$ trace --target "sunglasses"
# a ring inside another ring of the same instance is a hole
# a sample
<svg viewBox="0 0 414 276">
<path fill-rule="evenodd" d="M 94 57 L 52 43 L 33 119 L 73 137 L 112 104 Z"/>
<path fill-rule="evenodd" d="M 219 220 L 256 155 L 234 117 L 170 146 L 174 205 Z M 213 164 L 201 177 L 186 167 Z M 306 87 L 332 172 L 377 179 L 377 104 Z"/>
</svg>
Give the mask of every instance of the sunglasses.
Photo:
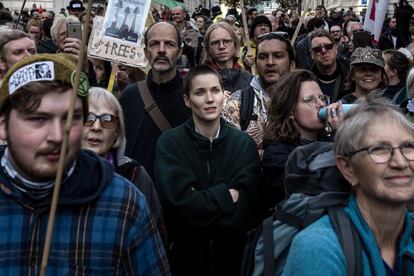
<svg viewBox="0 0 414 276">
<path fill-rule="evenodd" d="M 257 40 L 260 42 L 264 40 L 279 39 L 288 40 L 289 38 L 289 36 L 287 32 L 278 31 L 276 32 L 269 32 L 261 35 L 257 37 Z"/>
<path fill-rule="evenodd" d="M 321 53 L 323 50 L 324 49 L 327 51 L 329 51 L 333 49 L 334 45 L 335 44 L 330 43 L 332 44 L 327 44 L 318 46 L 311 49 L 314 53 Z"/>
<path fill-rule="evenodd" d="M 84 124 L 84 126 L 92 126 L 98 118 L 100 122 L 100 123 L 103 128 L 111 129 L 114 128 L 117 123 L 118 116 L 113 116 L 115 115 L 105 113 L 100 115 L 97 115 L 93 113 L 89 113 L 86 120 Z"/>
</svg>

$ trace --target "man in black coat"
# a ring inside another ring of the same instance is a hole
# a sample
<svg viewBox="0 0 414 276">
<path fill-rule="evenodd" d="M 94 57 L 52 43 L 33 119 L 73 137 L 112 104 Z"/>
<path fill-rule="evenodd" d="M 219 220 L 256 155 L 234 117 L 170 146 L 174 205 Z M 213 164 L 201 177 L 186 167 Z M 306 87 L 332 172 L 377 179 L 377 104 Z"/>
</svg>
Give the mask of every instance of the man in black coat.
<svg viewBox="0 0 414 276">
<path fill-rule="evenodd" d="M 400 0 L 400 2 L 397 8 L 396 8 L 394 16 L 397 20 L 397 30 L 401 37 L 402 43 L 404 48 L 410 41 L 410 33 L 409 31 L 410 21 L 414 13 L 414 9 L 413 8 L 407 1 L 408 0 Z"/>
<path fill-rule="evenodd" d="M 176 127 L 185 121 L 191 114 L 189 109 L 185 106 L 183 98 L 183 80 L 176 68 L 176 64 L 180 57 L 182 52 L 180 35 L 178 29 L 172 24 L 168 22 L 158 22 L 151 26 L 144 35 L 145 45 L 144 51 L 147 59 L 152 68 L 147 77 L 146 84 L 150 93 L 161 112 L 172 127 Z M 145 109 L 143 101 L 137 83 L 133 83 L 125 88 L 120 100 L 125 116 L 125 134 L 127 142 L 125 154 L 141 163 L 147 170 L 153 179 L 154 171 L 155 150 L 157 141 L 162 132 L 149 114 Z"/>
</svg>

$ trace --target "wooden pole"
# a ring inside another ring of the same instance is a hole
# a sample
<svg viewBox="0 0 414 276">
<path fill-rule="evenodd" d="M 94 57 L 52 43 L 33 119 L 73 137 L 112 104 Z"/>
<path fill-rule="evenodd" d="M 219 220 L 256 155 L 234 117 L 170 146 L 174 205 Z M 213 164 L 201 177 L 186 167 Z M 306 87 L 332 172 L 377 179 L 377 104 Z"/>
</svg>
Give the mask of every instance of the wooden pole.
<svg viewBox="0 0 414 276">
<path fill-rule="evenodd" d="M 55 183 L 53 193 L 49 218 L 45 240 L 41 265 L 41 270 L 40 275 L 44 276 L 46 272 L 47 265 L 52 236 L 53 232 L 53 228 L 54 222 L 61 185 L 62 177 L 64 169 L 64 163 L 68 146 L 70 133 L 73 117 L 76 100 L 77 96 L 77 92 L 80 80 L 80 75 L 82 71 L 84 59 L 86 54 L 85 50 L 86 46 L 87 35 L 87 31 L 82 32 L 82 40 L 81 44 L 79 60 L 78 61 L 70 104 L 67 120 L 65 126 L 62 146 L 60 151 L 60 155 Z M 92 3 L 92 0 L 88 0 L 86 14 L 86 23 L 85 30 L 89 28 L 90 15 Z"/>
<path fill-rule="evenodd" d="M 18 27 L 19 21 L 20 23 L 21 16 L 25 6 L 26 2 L 26 0 L 24 0 L 24 1 L 21 8 L 17 21 L 15 25 L 15 29 L 19 28 Z"/>
<path fill-rule="evenodd" d="M 248 27 L 246 15 L 244 7 L 244 0 L 241 0 L 240 2 L 240 6 L 242 14 L 243 27 L 244 33 L 244 45 L 248 46 L 247 47 L 247 55 L 251 55 L 252 54 L 250 42 Z M 251 73 L 254 75 L 256 75 L 256 68 L 254 63 L 251 68 Z"/>
<path fill-rule="evenodd" d="M 309 7 L 311 0 L 307 0 L 305 5 L 305 9 L 303 10 L 301 15 L 300 20 L 297 26 L 291 41 L 291 45 L 294 46 L 296 40 L 302 25 L 304 20 L 305 15 Z"/>
</svg>

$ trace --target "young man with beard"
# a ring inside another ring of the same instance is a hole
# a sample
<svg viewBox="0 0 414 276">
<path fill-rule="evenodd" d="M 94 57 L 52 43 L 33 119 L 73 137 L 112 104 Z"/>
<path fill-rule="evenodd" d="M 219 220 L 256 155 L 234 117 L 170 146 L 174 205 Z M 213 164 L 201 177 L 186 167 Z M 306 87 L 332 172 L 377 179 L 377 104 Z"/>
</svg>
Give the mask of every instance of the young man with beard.
<svg viewBox="0 0 414 276">
<path fill-rule="evenodd" d="M 324 94 L 330 96 L 332 103 L 338 100 L 347 93 L 343 84 L 347 77 L 349 70 L 346 65 L 341 62 L 337 59 L 337 50 L 333 36 L 324 30 L 318 30 L 313 32 L 309 35 L 311 56 L 314 62 L 314 64 L 311 71 L 315 73 L 318 79 L 318 83 L 321 89 Z"/>
<path fill-rule="evenodd" d="M 83 124 L 88 114 L 88 105 L 87 101 L 88 87 L 87 77 L 82 73 L 79 88 L 75 92 L 72 87 L 76 68 L 69 54 L 46 54 L 27 57 L 10 68 L 0 88 L 0 139 L 7 140 L 7 146 L 0 149 L 0 238 L 0 275 L 38 275 L 41 268 L 41 262 L 52 197 L 72 94 L 77 93 L 59 197 L 47 267 L 47 275 L 162 275 L 169 275 L 169 267 L 158 231 L 150 214 L 145 198 L 132 183 L 115 174 L 111 165 L 93 153 L 81 150 L 81 143 Z M 35 75 L 35 70 L 40 64 L 50 71 L 50 76 Z"/>
<path fill-rule="evenodd" d="M 145 84 L 146 84 L 150 94 L 163 115 L 172 127 L 176 127 L 185 121 L 190 115 L 190 111 L 184 104 L 182 95 L 183 87 L 183 80 L 176 68 L 176 64 L 180 57 L 182 52 L 180 34 L 177 28 L 171 22 L 159 22 L 152 25 L 146 32 L 144 36 L 145 42 L 144 52 L 152 68 L 148 74 Z M 133 83 L 126 87 L 120 99 L 120 102 L 124 112 L 125 118 L 125 134 L 127 142 L 125 155 L 136 160 L 145 167 L 152 178 L 154 175 L 154 170 L 155 150 L 157 141 L 162 132 L 146 109 L 137 83 Z"/>
<path fill-rule="evenodd" d="M 267 119 L 267 111 L 271 96 L 266 91 L 267 88 L 278 81 L 279 77 L 294 68 L 294 51 L 288 39 L 281 35 L 274 33 L 268 33 L 258 37 L 258 42 L 255 60 L 257 73 L 258 75 L 251 81 L 249 86 L 232 94 L 227 100 L 222 115 L 229 123 L 239 129 L 248 133 L 255 141 L 261 154 L 262 146 L 264 129 Z"/>
<path fill-rule="evenodd" d="M 389 49 L 398 49 L 406 46 L 403 42 L 401 36 L 402 38 L 402 34 L 398 33 L 397 28 L 397 18 L 393 17 L 388 19 L 388 27 L 386 31 L 380 36 L 377 46 L 377 48 L 381 50 L 382 51 Z"/>
<path fill-rule="evenodd" d="M 227 22 L 222 21 L 211 24 L 207 31 L 204 38 L 204 58 L 203 63 L 218 71 L 222 79 L 225 90 L 231 93 L 248 86 L 253 76 L 248 72 L 243 70 L 238 62 L 238 55 L 240 48 L 240 42 L 232 27 Z"/>
<path fill-rule="evenodd" d="M 192 117 L 180 126 L 165 133 L 159 138 L 156 155 L 156 185 L 164 211 L 170 243 L 169 256 L 173 275 L 196 275 L 200 276 L 223 275 L 240 275 L 241 259 L 246 239 L 246 233 L 260 221 L 262 213 L 262 195 L 260 183 L 260 165 L 255 143 L 248 135 L 228 125 L 220 116 L 224 101 L 224 92 L 220 77 L 215 70 L 208 66 L 202 65 L 192 69 L 187 76 L 184 87 L 185 104 L 192 110 Z"/>
</svg>

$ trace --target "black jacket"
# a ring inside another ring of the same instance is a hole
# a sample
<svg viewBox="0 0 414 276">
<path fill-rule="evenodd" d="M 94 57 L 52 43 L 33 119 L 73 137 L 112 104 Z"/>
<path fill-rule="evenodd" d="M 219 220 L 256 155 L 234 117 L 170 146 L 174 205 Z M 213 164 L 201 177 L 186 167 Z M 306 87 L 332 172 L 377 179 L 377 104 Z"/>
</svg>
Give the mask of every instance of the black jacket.
<svg viewBox="0 0 414 276">
<path fill-rule="evenodd" d="M 125 120 L 125 135 L 127 142 L 125 155 L 137 161 L 144 166 L 153 179 L 154 173 L 154 165 L 156 144 L 161 132 L 149 114 L 145 111 L 143 102 L 139 92 L 137 83 L 133 83 L 126 87 L 122 95 L 119 100 L 124 112 Z M 183 80 L 177 71 L 176 75 L 171 81 L 160 84 L 155 83 L 152 78 L 151 70 L 147 78 L 147 83 L 149 90 L 157 105 L 172 127 L 176 127 L 185 121 L 191 114 L 189 109 L 185 106 L 183 98 Z"/>
<path fill-rule="evenodd" d="M 253 78 L 253 75 L 246 71 L 239 69 L 222 68 L 218 70 L 218 72 L 222 78 L 224 89 L 232 93 L 236 91 L 250 86 L 250 83 Z"/>
<path fill-rule="evenodd" d="M 333 76 L 332 77 L 336 76 L 336 80 L 335 87 L 334 91 L 324 91 L 323 88 L 324 86 L 322 82 L 321 84 L 321 79 L 323 80 L 324 78 L 319 71 L 316 65 L 313 66 L 311 71 L 318 77 L 318 82 L 321 87 L 323 93 L 329 96 L 330 96 L 331 102 L 335 102 L 342 98 L 342 97 L 350 92 L 348 88 L 343 84 L 346 83 L 349 72 L 349 67 L 342 61 L 338 59 L 337 58 L 336 64 L 337 62 L 337 69 Z"/>
<path fill-rule="evenodd" d="M 268 207 L 273 207 L 284 199 L 285 195 L 284 179 L 285 175 L 285 165 L 288 160 L 289 155 L 296 147 L 308 144 L 311 142 L 309 141 L 301 139 L 292 143 L 276 142 L 265 145 L 262 166 Z"/>
<path fill-rule="evenodd" d="M 171 268 L 174 275 L 239 275 L 240 263 L 247 231 L 256 225 L 260 220 L 263 209 L 262 191 L 260 184 L 260 171 L 259 158 L 255 142 L 246 134 L 229 126 L 221 119 L 219 136 L 212 141 L 197 133 L 192 119 L 189 119 L 186 123 L 163 134 L 158 141 L 156 165 L 156 184 L 165 215 L 169 237 L 171 242 L 170 251 Z M 230 187 L 239 190 L 239 200 L 234 205 L 229 191 Z"/>
<path fill-rule="evenodd" d="M 388 30 L 384 32 L 384 34 L 380 36 L 377 46 L 377 48 L 383 51 L 387 49 L 398 49 L 401 47 L 406 47 L 403 44 L 401 37 L 401 36 L 397 31 L 395 34 L 397 40 L 396 41 L 396 47 L 394 47 L 391 31 L 389 28 Z"/>
</svg>

